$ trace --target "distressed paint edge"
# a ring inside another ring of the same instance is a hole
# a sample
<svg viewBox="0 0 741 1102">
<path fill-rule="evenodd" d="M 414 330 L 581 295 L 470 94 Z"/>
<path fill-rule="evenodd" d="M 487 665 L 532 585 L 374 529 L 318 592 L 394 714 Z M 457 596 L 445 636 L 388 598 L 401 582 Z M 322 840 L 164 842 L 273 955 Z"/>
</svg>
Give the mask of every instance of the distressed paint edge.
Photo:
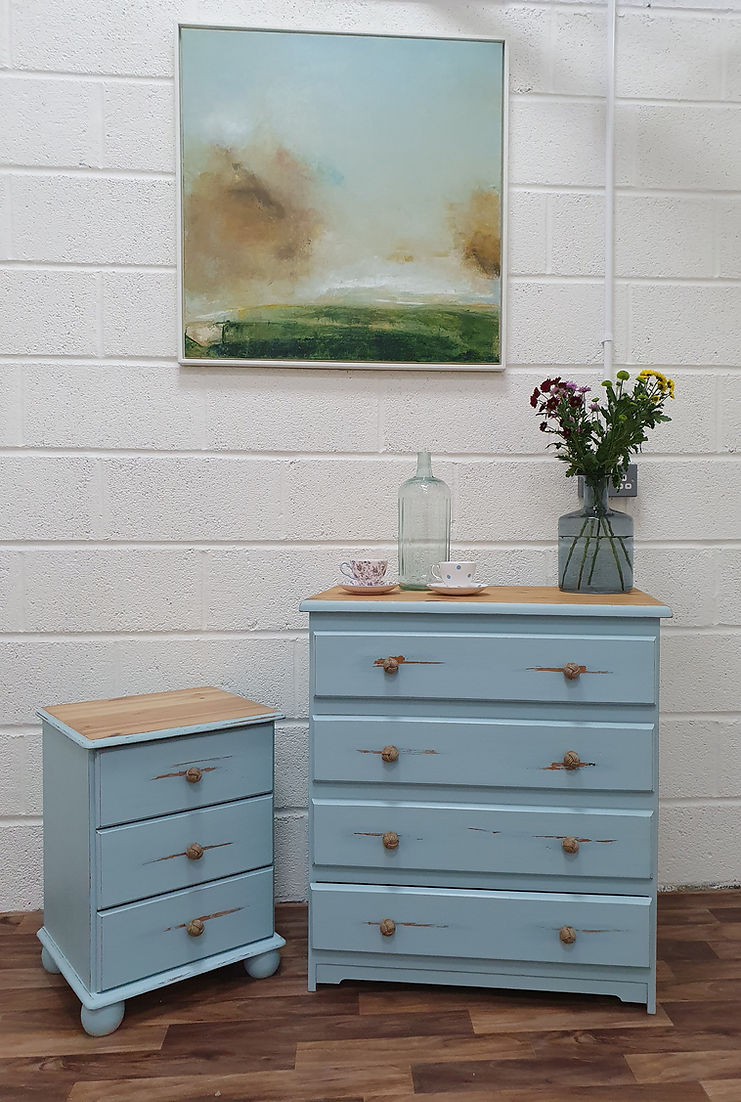
<svg viewBox="0 0 741 1102">
<path fill-rule="evenodd" d="M 464 609 L 467 614 L 499 616 L 509 615 L 602 617 L 655 619 L 673 616 L 672 609 L 663 605 L 581 605 L 496 603 L 492 602 L 481 603 L 467 602 L 463 605 L 446 598 L 421 602 L 407 602 L 403 601 L 387 602 L 372 600 L 355 601 L 331 600 L 317 600 L 309 598 L 300 603 L 299 610 L 303 612 L 343 612 L 455 614 Z"/>
<path fill-rule="evenodd" d="M 199 724 L 190 726 L 153 731 L 134 732 L 128 735 L 94 739 L 89 739 L 43 709 L 38 709 L 36 713 L 39 717 L 79 745 L 91 751 L 97 748 L 105 748 L 199 733 L 206 733 L 285 719 L 285 713 L 271 712 L 259 715 Z"/>
<path fill-rule="evenodd" d="M 560 992 L 593 995 L 613 995 L 625 1003 L 646 1004 L 648 1014 L 656 1013 L 650 1001 L 650 982 L 636 980 L 572 978 L 499 972 L 476 972 L 447 968 L 448 963 L 455 965 L 456 960 L 439 958 L 435 963 L 435 968 L 423 969 L 406 967 L 392 968 L 369 964 L 337 964 L 327 960 L 318 960 L 313 964 L 315 975 L 310 977 L 310 983 L 319 984 L 339 984 L 344 980 L 385 981 L 488 988 Z"/>
<path fill-rule="evenodd" d="M 220 953 L 188 964 L 146 977 L 140 980 L 108 989 L 102 992 L 92 992 L 86 986 L 46 929 L 42 927 L 37 933 L 37 937 L 53 958 L 69 985 L 87 1009 L 98 1009 L 127 999 L 236 962 L 257 956 L 274 949 L 279 949 L 286 944 L 285 938 L 276 933 L 267 938 Z"/>
</svg>

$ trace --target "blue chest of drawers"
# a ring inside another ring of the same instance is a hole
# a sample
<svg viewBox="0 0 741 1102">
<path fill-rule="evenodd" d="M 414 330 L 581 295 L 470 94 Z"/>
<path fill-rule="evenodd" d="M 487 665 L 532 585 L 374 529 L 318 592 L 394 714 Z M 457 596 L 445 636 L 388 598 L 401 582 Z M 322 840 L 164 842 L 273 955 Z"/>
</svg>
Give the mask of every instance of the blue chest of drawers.
<svg viewBox="0 0 741 1102">
<path fill-rule="evenodd" d="M 273 899 L 273 756 L 274 720 L 282 717 L 272 709 L 211 687 L 42 708 L 44 791 L 44 925 L 39 932 L 44 967 L 53 973 L 61 971 L 82 1002 L 81 1021 L 88 1034 L 105 1035 L 121 1023 L 127 998 L 242 959 L 253 978 L 274 973 L 284 939 L 275 933 Z"/>
<path fill-rule="evenodd" d="M 470 598 L 437 597 L 429 593 L 398 592 L 384 597 L 351 597 L 337 588 L 309 599 L 300 606 L 310 613 L 311 669 L 310 738 L 310 879 L 309 988 L 350 978 L 612 994 L 655 1010 L 659 624 L 671 610 L 640 591 L 612 596 L 565 594 L 551 587 L 492 587 Z"/>
</svg>

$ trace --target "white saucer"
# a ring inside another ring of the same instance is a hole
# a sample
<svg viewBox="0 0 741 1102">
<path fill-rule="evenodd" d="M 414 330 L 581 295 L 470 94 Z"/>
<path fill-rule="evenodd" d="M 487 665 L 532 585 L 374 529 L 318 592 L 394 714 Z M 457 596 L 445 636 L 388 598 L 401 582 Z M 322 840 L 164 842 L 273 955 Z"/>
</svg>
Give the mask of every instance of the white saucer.
<svg viewBox="0 0 741 1102">
<path fill-rule="evenodd" d="M 358 595 L 381 595 L 389 593 L 398 588 L 397 583 L 376 585 L 353 585 L 340 583 L 340 588 L 349 594 Z"/>
<path fill-rule="evenodd" d="M 466 586 L 459 586 L 447 585 L 439 583 L 428 583 L 427 588 L 437 594 L 449 596 L 463 596 L 476 594 L 487 587 L 485 583 L 478 583 Z"/>
</svg>

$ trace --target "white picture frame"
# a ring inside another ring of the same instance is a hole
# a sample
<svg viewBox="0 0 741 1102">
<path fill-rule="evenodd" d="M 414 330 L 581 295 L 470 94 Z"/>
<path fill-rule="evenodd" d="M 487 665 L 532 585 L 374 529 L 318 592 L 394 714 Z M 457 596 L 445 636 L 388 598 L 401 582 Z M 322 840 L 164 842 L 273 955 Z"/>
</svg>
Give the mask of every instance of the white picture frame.
<svg viewBox="0 0 741 1102">
<path fill-rule="evenodd" d="M 505 367 L 508 82 L 506 43 L 500 39 L 326 33 L 181 24 L 178 28 L 178 359 L 183 365 L 446 371 L 499 371 Z"/>
</svg>

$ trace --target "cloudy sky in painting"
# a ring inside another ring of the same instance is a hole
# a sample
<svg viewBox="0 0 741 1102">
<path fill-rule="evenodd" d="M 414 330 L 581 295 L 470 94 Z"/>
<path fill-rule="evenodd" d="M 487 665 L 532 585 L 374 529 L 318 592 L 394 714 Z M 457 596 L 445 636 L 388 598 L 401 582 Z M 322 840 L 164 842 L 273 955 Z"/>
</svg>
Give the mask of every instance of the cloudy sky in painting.
<svg viewBox="0 0 741 1102">
<path fill-rule="evenodd" d="M 189 189 L 202 166 L 203 149 L 220 145 L 260 164 L 260 151 L 288 150 L 307 170 L 312 182 L 311 201 L 321 216 L 311 244 L 311 261 L 289 287 L 281 287 L 279 301 L 312 301 L 332 292 L 357 297 L 451 298 L 496 302 L 499 283 L 464 265 L 452 245 L 451 208 L 467 203 L 475 190 L 501 191 L 502 45 L 488 42 L 186 28 L 181 32 L 181 118 L 185 190 Z"/>
</svg>

